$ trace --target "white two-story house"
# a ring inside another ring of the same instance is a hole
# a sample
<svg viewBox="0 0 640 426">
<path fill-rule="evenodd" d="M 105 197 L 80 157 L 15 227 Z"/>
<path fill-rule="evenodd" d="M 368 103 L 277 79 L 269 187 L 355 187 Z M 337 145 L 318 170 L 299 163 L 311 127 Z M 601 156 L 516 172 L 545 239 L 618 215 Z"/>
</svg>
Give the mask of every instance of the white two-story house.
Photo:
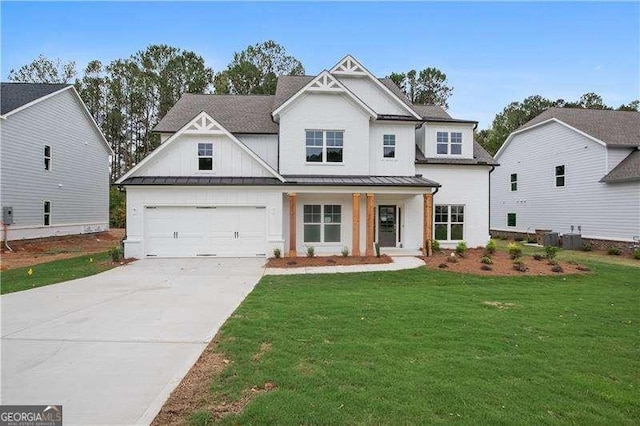
<svg viewBox="0 0 640 426">
<path fill-rule="evenodd" d="M 615 241 L 629 243 L 640 235 L 640 116 L 639 112 L 564 108 L 550 108 L 524 125 L 509 136 L 495 156 L 502 166 L 492 174 L 491 189 L 491 229 L 497 233 L 534 233 L 536 229 L 556 231 L 560 234 L 579 233 L 596 247 L 603 248 Z M 617 244 L 622 249 L 632 244 Z"/>
<path fill-rule="evenodd" d="M 274 96 L 206 95 L 185 94 L 154 129 L 161 134 L 162 144 L 118 181 L 127 191 L 127 236 L 125 247 L 127 257 L 270 256 L 275 248 L 290 256 L 301 255 L 312 245 L 319 254 L 338 254 L 346 246 L 353 255 L 372 255 L 376 243 L 385 251 L 429 249 L 433 238 L 450 247 L 464 240 L 471 246 L 485 245 L 489 237 L 489 175 L 495 164 L 492 159 L 473 139 L 474 121 L 455 120 L 439 107 L 412 105 L 392 81 L 375 77 L 354 58 L 348 55 L 327 71 L 314 76 L 281 76 Z"/>
</svg>

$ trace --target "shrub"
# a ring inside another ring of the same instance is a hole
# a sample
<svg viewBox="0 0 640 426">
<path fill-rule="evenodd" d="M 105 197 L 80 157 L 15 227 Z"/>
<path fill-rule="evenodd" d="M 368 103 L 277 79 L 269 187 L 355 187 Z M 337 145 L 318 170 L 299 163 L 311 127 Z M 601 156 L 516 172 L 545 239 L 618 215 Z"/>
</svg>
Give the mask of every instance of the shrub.
<svg viewBox="0 0 640 426">
<path fill-rule="evenodd" d="M 636 249 L 635 251 L 634 249 L 633 255 L 634 259 L 640 260 L 640 249 Z"/>
<path fill-rule="evenodd" d="M 380 258 L 381 256 L 379 243 L 378 245 L 377 241 L 374 245 L 375 250 L 375 254 L 377 258 Z"/>
<path fill-rule="evenodd" d="M 273 251 L 273 254 L 274 258 L 278 259 L 281 258 L 281 250 L 279 248 L 275 248 Z"/>
<path fill-rule="evenodd" d="M 494 240 L 492 239 L 491 238 L 487 244 L 486 243 L 485 249 L 487 253 L 492 254 L 496 251 L 496 244 Z"/>
<path fill-rule="evenodd" d="M 517 260 L 513 262 L 513 269 L 520 272 L 525 272 L 527 269 L 526 265 L 521 260 Z"/>
<path fill-rule="evenodd" d="M 437 266 L 439 267 L 437 268 L 444 269 L 448 268 L 448 265 L 445 263 L 441 263 Z"/>
<path fill-rule="evenodd" d="M 492 269 L 492 267 L 486 264 L 482 264 L 484 265 L 481 265 L 481 270 L 487 271 L 491 271 Z"/>
<path fill-rule="evenodd" d="M 488 265 L 493 264 L 493 262 L 491 258 L 487 256 L 485 256 L 481 258 L 481 263 Z"/>
<path fill-rule="evenodd" d="M 349 255 L 349 249 L 346 245 L 342 250 L 341 253 L 343 257 L 348 257 Z"/>
<path fill-rule="evenodd" d="M 440 251 L 440 244 L 438 240 L 431 240 L 432 250 L 435 252 Z"/>
<path fill-rule="evenodd" d="M 126 228 L 126 194 L 122 191 L 115 187 L 111 187 L 109 194 L 109 224 L 111 228 Z"/>
<path fill-rule="evenodd" d="M 522 250 L 518 244 L 514 243 L 510 243 L 509 245 L 508 243 L 508 251 L 512 260 L 513 258 L 514 260 L 522 255 Z"/>
<path fill-rule="evenodd" d="M 307 257 L 309 257 L 310 258 L 315 256 L 315 248 L 312 246 L 308 246 L 306 252 Z"/>
<path fill-rule="evenodd" d="M 532 255 L 534 256 L 532 256 L 534 260 L 538 261 L 542 261 L 544 258 L 544 256 L 538 253 L 534 254 Z"/>
<path fill-rule="evenodd" d="M 558 263 L 556 260 L 552 259 L 551 259 L 549 260 L 548 260 L 547 264 L 551 266 L 555 266 L 559 264 Z"/>
<path fill-rule="evenodd" d="M 118 246 L 113 246 L 108 252 L 113 262 L 118 262 L 122 260 L 124 256 L 124 253 L 122 248 L 119 244 Z"/>
<path fill-rule="evenodd" d="M 467 247 L 466 242 L 462 241 L 460 241 L 456 246 L 455 251 L 458 255 L 462 256 L 466 253 L 467 249 Z"/>
<path fill-rule="evenodd" d="M 586 252 L 594 250 L 593 249 L 593 244 L 590 242 L 584 242 L 581 249 Z"/>
<path fill-rule="evenodd" d="M 612 247 L 608 249 L 607 252 L 608 255 L 619 255 L 621 254 L 621 250 L 617 247 Z"/>
<path fill-rule="evenodd" d="M 545 257 L 550 260 L 556 258 L 557 248 L 553 246 L 546 246 L 544 247 Z"/>
<path fill-rule="evenodd" d="M 563 272 L 563 268 L 559 265 L 553 265 L 551 269 L 552 272 L 559 273 Z"/>
</svg>

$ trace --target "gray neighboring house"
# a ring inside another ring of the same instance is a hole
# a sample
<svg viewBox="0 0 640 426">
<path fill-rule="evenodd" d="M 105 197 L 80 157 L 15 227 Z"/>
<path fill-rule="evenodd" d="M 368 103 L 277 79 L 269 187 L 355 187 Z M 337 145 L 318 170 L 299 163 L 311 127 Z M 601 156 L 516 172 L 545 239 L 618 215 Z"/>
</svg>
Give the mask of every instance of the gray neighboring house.
<svg viewBox="0 0 640 426">
<path fill-rule="evenodd" d="M 616 241 L 621 248 L 629 247 L 631 242 L 640 235 L 640 112 L 562 108 L 550 108 L 524 125 L 509 136 L 494 158 L 502 165 L 491 176 L 491 232 L 532 233 L 537 229 L 547 229 L 560 233 L 581 232 L 583 238 L 589 239 L 597 246 L 604 247 Z"/>
<path fill-rule="evenodd" d="M 3 221 L 12 222 L 7 227 L 7 240 L 13 240 L 98 232 L 109 230 L 109 158 L 112 154 L 111 148 L 73 86 L 64 84 L 1 83 L 0 144 L 0 202 L 3 212 Z"/>
</svg>

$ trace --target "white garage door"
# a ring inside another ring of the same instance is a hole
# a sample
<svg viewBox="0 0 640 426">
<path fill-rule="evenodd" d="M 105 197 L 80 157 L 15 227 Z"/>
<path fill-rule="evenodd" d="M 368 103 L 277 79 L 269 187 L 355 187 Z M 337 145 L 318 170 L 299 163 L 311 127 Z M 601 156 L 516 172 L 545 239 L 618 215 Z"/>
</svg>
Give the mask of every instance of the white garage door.
<svg viewBox="0 0 640 426">
<path fill-rule="evenodd" d="M 207 256 L 230 257 L 247 257 L 266 256 L 266 209 L 262 207 L 231 207 L 223 206 L 207 207 L 179 206 L 173 207 L 145 207 L 145 254 L 149 257 L 184 257 Z"/>
</svg>

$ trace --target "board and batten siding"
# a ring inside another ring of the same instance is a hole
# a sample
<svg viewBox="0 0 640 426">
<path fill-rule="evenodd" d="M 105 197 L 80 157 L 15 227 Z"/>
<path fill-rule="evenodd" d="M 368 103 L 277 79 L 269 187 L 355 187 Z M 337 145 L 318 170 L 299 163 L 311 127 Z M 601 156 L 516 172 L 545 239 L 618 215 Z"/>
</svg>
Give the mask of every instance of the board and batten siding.
<svg viewBox="0 0 640 426">
<path fill-rule="evenodd" d="M 275 170 L 278 170 L 278 135 L 274 134 L 234 134 L 241 141 L 250 149 Z"/>
<path fill-rule="evenodd" d="M 66 90 L 15 113 L 1 121 L 0 135 L 1 145 L 1 203 L 3 207 L 13 207 L 14 224 L 9 227 L 8 239 L 32 238 L 107 230 L 109 221 L 109 152 L 96 128 L 92 124 L 74 93 L 70 90 Z M 51 202 L 51 226 L 44 227 L 43 204 L 45 200 Z M 44 170 L 44 145 L 51 146 L 51 171 Z"/>
<path fill-rule="evenodd" d="M 339 76 L 338 80 L 342 83 L 353 93 L 366 104 L 379 114 L 406 115 L 410 114 L 407 109 L 400 105 L 400 101 L 395 99 L 368 77 Z"/>
<path fill-rule="evenodd" d="M 609 169 L 606 147 L 556 122 L 551 122 L 515 135 L 496 160 L 500 163 L 491 176 L 491 229 L 532 233 L 537 229 L 550 229 L 561 234 L 571 232 L 571 225 L 575 233 L 580 225 L 583 237 L 627 241 L 640 234 L 640 182 L 606 184 L 599 182 Z M 565 187 L 555 187 L 555 166 L 565 165 Z M 517 222 L 515 227 L 507 226 L 507 213 L 516 213 Z M 510 191 L 510 176 L 517 172 L 517 191 Z"/>
<path fill-rule="evenodd" d="M 412 122 L 399 124 L 386 122 L 372 122 L 370 128 L 370 146 L 369 150 L 370 174 L 377 176 L 415 176 L 415 123 Z M 383 153 L 383 139 L 384 135 L 395 135 L 395 158 L 384 158 Z"/>
</svg>

